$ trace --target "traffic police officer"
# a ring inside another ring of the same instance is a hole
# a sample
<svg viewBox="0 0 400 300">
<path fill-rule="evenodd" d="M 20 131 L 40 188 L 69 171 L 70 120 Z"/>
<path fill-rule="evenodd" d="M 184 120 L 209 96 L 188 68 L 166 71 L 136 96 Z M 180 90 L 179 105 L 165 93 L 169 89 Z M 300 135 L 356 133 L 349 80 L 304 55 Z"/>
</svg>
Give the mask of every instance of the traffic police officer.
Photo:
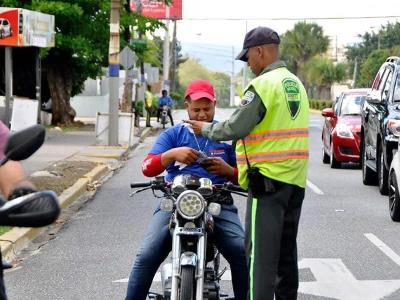
<svg viewBox="0 0 400 300">
<path fill-rule="evenodd" d="M 266 27 L 257 27 L 248 32 L 245 37 L 242 50 L 236 59 L 246 61 L 257 77 L 252 80 L 246 89 L 240 106 L 227 121 L 218 123 L 206 123 L 188 120 L 195 132 L 214 140 L 237 140 L 236 150 L 240 185 L 249 191 L 246 216 L 246 248 L 250 274 L 249 279 L 250 287 L 248 299 L 256 300 L 279 299 L 296 299 L 299 281 L 298 274 L 296 238 L 305 188 L 308 162 L 308 123 L 309 105 L 305 88 L 298 78 L 287 69 L 285 63 L 279 60 L 279 50 L 280 38 L 276 32 Z"/>
</svg>

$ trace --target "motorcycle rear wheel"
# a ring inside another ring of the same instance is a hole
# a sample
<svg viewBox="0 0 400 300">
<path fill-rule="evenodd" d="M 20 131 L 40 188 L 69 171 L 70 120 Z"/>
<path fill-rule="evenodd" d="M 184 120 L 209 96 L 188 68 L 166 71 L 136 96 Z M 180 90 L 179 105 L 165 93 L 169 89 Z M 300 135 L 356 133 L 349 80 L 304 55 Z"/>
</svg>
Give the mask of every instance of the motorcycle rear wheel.
<svg viewBox="0 0 400 300">
<path fill-rule="evenodd" d="M 193 300 L 194 298 L 194 267 L 190 266 L 182 266 L 181 271 L 181 275 L 180 296 L 180 300 Z"/>
</svg>

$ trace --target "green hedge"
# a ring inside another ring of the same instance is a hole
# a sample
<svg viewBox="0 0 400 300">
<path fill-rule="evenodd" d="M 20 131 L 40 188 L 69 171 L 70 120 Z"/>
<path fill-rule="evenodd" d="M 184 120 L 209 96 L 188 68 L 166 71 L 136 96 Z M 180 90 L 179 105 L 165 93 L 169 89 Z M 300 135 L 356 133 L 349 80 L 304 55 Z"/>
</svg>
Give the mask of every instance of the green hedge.
<svg viewBox="0 0 400 300">
<path fill-rule="evenodd" d="M 311 109 L 322 110 L 322 109 L 332 107 L 333 102 L 330 100 L 320 100 L 313 99 L 309 100 L 310 107 Z"/>
</svg>

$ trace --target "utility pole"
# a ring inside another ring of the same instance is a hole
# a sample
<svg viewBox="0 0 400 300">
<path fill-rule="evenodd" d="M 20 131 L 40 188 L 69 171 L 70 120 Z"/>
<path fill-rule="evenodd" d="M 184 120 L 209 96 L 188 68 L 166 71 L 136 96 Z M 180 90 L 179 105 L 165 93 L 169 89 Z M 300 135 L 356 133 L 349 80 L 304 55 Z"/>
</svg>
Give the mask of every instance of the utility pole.
<svg viewBox="0 0 400 300">
<path fill-rule="evenodd" d="M 232 71 L 231 76 L 230 93 L 230 105 L 231 107 L 234 106 L 235 88 L 234 75 L 235 70 L 234 69 L 234 63 L 235 57 L 234 48 L 232 45 Z"/>
<path fill-rule="evenodd" d="M 247 84 L 247 64 L 246 62 L 243 68 L 243 81 L 242 83 L 243 87 L 243 91 L 246 88 Z M 247 19 L 245 22 L 245 27 L 246 35 L 248 30 L 247 23 Z"/>
<path fill-rule="evenodd" d="M 357 75 L 358 61 L 357 57 L 355 57 L 354 69 L 353 74 L 353 79 L 352 88 L 355 88 L 356 78 Z"/>
<path fill-rule="evenodd" d="M 168 91 L 170 90 L 169 75 L 170 62 L 169 47 L 169 34 L 170 14 L 170 8 L 167 4 L 166 9 L 166 28 L 163 47 L 163 89 L 164 89 Z"/>
<path fill-rule="evenodd" d="M 172 67 L 170 71 L 170 83 L 171 81 L 170 89 L 173 91 L 177 90 L 176 89 L 176 78 L 177 58 L 177 48 L 176 31 L 177 21 L 175 20 L 173 21 L 174 25 L 173 30 L 172 44 L 171 48 L 172 58 Z"/>
<path fill-rule="evenodd" d="M 109 57 L 109 115 L 108 138 L 108 146 L 118 145 L 118 121 L 119 101 L 118 97 L 119 83 L 119 48 L 120 44 L 119 35 L 120 5 L 120 0 L 111 0 L 110 25 Z"/>
<path fill-rule="evenodd" d="M 13 98 L 13 76 L 12 55 L 12 47 L 5 47 L 5 109 L 4 122 L 8 128 L 9 126 L 10 128 L 10 103 Z"/>
</svg>

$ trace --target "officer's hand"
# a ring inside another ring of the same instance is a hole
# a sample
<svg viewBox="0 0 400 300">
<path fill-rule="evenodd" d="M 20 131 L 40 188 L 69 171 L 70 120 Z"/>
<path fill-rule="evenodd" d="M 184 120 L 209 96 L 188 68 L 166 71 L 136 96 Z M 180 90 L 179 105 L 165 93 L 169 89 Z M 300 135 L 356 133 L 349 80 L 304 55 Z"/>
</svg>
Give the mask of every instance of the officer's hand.
<svg viewBox="0 0 400 300">
<path fill-rule="evenodd" d="M 192 120 L 183 120 L 183 122 L 190 124 L 195 134 L 201 134 L 202 128 L 205 122 Z"/>
<path fill-rule="evenodd" d="M 220 157 L 211 157 L 206 159 L 205 159 L 202 165 L 206 168 L 209 173 L 219 175 L 219 176 L 230 177 L 234 176 L 234 171 L 233 167 L 232 167 Z"/>
<path fill-rule="evenodd" d="M 178 147 L 180 148 L 171 149 L 173 156 L 175 161 L 189 165 L 198 159 L 199 153 L 198 151 L 192 148 L 188 147 Z"/>
</svg>

